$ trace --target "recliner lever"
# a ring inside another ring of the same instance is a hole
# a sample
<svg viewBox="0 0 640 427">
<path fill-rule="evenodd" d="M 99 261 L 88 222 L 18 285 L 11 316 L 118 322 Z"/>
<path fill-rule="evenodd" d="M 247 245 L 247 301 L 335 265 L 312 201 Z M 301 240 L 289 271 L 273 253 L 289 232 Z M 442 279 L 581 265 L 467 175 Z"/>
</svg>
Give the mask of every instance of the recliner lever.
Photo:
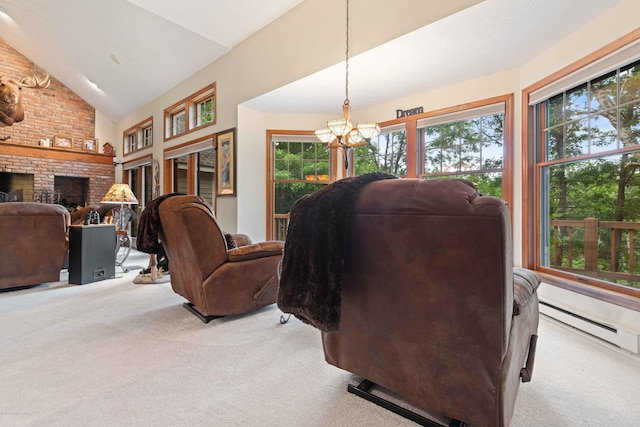
<svg viewBox="0 0 640 427">
<path fill-rule="evenodd" d="M 530 382 L 532 377 L 532 373 L 535 359 L 535 353 L 537 341 L 538 336 L 534 334 L 531 337 L 530 342 L 527 359 L 525 365 L 525 367 L 521 369 L 520 374 L 523 383 Z"/>
</svg>

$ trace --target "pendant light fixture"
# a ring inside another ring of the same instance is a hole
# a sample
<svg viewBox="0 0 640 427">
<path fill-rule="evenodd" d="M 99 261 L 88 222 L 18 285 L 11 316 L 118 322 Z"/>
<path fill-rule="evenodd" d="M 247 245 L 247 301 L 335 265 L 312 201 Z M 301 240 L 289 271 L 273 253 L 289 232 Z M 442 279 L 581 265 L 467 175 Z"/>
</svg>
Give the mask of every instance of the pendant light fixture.
<svg viewBox="0 0 640 427">
<path fill-rule="evenodd" d="M 315 130 L 316 137 L 330 148 L 342 149 L 344 154 L 344 163 L 347 170 L 349 166 L 349 152 L 354 147 L 368 144 L 376 136 L 380 133 L 380 126 L 376 123 L 365 123 L 359 124 L 354 127 L 351 121 L 351 109 L 349 97 L 349 4 L 349 0 L 346 0 L 346 39 L 345 62 L 345 99 L 342 108 L 342 118 L 328 121 L 326 128 Z"/>
</svg>

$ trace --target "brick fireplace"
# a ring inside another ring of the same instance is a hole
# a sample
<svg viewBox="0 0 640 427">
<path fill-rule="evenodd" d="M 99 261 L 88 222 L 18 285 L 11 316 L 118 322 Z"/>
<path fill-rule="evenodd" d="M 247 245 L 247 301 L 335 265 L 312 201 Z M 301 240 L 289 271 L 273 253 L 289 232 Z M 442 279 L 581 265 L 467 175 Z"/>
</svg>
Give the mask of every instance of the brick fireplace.
<svg viewBox="0 0 640 427">
<path fill-rule="evenodd" d="M 21 91 L 25 114 L 24 120 L 11 126 L 0 127 L 0 138 L 5 141 L 0 143 L 0 192 L 13 193 L 24 201 L 56 202 L 65 199 L 70 203 L 81 205 L 98 204 L 115 180 L 115 170 L 111 155 L 84 150 L 83 141 L 87 138 L 95 138 L 95 109 L 51 75 L 51 85 L 45 89 Z M 30 75 L 40 68 L 0 38 L 0 74 L 17 80 Z M 56 137 L 63 137 L 71 142 L 69 147 L 40 146 L 40 140 L 49 140 L 52 144 Z"/>
<path fill-rule="evenodd" d="M 102 154 L 86 153 L 77 153 L 66 150 L 6 143 L 0 143 L 0 191 L 5 193 L 14 192 L 21 193 L 22 201 L 58 202 L 66 198 L 67 204 L 88 205 L 98 204 L 115 180 L 115 170 L 112 157 Z"/>
</svg>

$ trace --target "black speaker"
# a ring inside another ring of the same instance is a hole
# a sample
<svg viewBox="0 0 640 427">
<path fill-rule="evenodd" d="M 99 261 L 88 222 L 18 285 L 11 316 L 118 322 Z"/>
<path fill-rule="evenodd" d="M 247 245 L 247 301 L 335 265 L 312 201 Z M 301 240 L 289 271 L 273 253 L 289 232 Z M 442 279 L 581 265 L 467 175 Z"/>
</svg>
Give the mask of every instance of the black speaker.
<svg viewBox="0 0 640 427">
<path fill-rule="evenodd" d="M 111 224 L 100 224 L 96 225 L 74 225 L 69 228 L 69 264 L 68 271 L 70 284 L 86 284 L 115 277 L 115 253 L 116 239 L 115 226 Z"/>
</svg>

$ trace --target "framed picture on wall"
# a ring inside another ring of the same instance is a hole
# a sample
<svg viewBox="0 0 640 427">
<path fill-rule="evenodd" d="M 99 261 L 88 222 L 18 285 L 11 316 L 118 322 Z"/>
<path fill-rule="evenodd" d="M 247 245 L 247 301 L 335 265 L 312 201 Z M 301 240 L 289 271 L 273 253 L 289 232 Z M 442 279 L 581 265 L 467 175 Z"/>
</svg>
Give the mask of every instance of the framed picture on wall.
<svg viewBox="0 0 640 427">
<path fill-rule="evenodd" d="M 235 159 L 236 155 L 235 144 L 235 128 L 227 130 L 223 131 L 216 134 L 216 151 L 217 155 L 216 170 L 216 180 L 217 196 L 236 196 L 236 166 Z"/>
<path fill-rule="evenodd" d="M 54 147 L 63 148 L 72 148 L 73 146 L 73 138 L 69 136 L 59 135 L 54 135 L 54 139 L 53 144 Z"/>
<path fill-rule="evenodd" d="M 87 151 L 96 152 L 97 152 L 98 146 L 98 139 L 96 138 L 85 138 L 83 145 L 83 150 Z"/>
</svg>

